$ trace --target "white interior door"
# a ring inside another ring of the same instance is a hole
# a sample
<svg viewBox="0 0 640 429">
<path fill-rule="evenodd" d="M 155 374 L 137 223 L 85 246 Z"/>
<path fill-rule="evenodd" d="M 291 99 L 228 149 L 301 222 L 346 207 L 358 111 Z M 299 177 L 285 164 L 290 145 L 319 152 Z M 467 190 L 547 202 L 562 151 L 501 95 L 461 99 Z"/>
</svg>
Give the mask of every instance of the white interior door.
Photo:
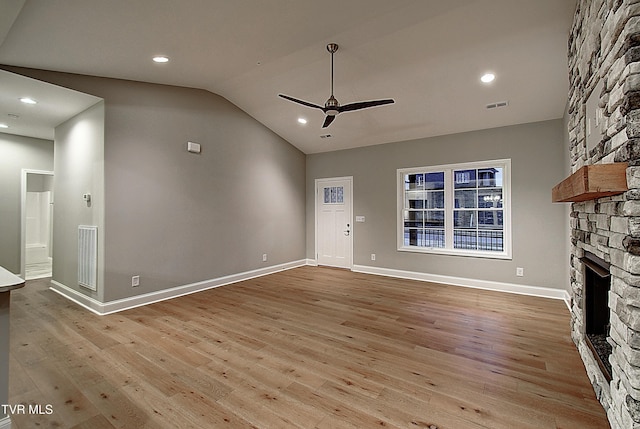
<svg viewBox="0 0 640 429">
<path fill-rule="evenodd" d="M 352 178 L 347 178 L 320 179 L 316 180 L 316 258 L 319 265 L 347 268 L 352 268 L 352 245 L 353 241 L 352 206 Z"/>
</svg>

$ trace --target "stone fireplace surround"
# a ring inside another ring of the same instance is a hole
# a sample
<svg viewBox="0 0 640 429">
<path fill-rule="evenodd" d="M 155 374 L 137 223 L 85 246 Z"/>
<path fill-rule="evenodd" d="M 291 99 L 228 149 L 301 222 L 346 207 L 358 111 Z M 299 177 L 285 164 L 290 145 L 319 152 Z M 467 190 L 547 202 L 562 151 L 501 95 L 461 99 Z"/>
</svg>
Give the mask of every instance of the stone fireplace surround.
<svg viewBox="0 0 640 429">
<path fill-rule="evenodd" d="M 612 429 L 627 428 L 640 429 L 640 0 L 578 0 L 568 45 L 569 77 L 568 129 L 571 172 L 575 172 L 583 166 L 616 162 L 628 162 L 626 177 L 629 190 L 621 194 L 572 204 L 570 217 L 571 235 L 571 251 L 570 262 L 572 337 L 578 349 L 597 396 L 606 411 Z M 585 265 L 581 260 L 586 252 L 592 253 L 610 264 L 611 282 L 608 300 L 610 328 L 607 340 L 612 347 L 610 362 L 612 371 L 610 383 L 603 374 L 585 340 L 585 303 L 584 296 Z M 600 141 L 591 150 L 587 150 L 586 122 L 586 105 L 592 94 L 596 97 L 605 121 L 605 131 Z"/>
</svg>

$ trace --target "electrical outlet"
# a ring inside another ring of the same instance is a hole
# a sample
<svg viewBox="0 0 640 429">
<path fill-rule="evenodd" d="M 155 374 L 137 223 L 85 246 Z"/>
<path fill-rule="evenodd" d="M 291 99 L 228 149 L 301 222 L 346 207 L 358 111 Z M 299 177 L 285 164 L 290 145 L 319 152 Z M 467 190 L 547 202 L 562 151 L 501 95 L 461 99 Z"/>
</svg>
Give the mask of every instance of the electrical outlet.
<svg viewBox="0 0 640 429">
<path fill-rule="evenodd" d="M 265 252 L 262 256 L 262 261 L 265 262 L 267 261 L 267 255 Z"/>
<path fill-rule="evenodd" d="M 374 261 L 376 260 L 376 255 L 377 254 L 373 253 L 371 255 L 371 260 Z"/>
<path fill-rule="evenodd" d="M 521 267 L 517 267 L 516 270 L 516 276 L 523 277 L 524 275 L 524 269 Z"/>
<path fill-rule="evenodd" d="M 138 275 L 134 276 L 132 276 L 131 281 L 131 286 L 134 287 L 138 287 L 140 284 L 140 276 Z"/>
</svg>

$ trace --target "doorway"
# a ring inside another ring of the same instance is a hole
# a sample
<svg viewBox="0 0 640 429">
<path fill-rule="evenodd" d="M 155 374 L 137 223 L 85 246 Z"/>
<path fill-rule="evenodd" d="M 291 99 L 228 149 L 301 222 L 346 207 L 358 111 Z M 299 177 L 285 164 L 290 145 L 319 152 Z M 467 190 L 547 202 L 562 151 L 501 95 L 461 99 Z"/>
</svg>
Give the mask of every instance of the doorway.
<svg viewBox="0 0 640 429">
<path fill-rule="evenodd" d="M 53 172 L 49 171 L 32 170 L 22 169 L 22 204 L 21 263 L 21 275 L 26 280 L 48 277 L 52 276 L 53 255 L 52 251 L 53 239 Z"/>
<path fill-rule="evenodd" d="M 316 179 L 316 263 L 320 265 L 352 269 L 353 234 L 352 211 L 352 177 L 341 177 L 337 178 Z"/>
</svg>

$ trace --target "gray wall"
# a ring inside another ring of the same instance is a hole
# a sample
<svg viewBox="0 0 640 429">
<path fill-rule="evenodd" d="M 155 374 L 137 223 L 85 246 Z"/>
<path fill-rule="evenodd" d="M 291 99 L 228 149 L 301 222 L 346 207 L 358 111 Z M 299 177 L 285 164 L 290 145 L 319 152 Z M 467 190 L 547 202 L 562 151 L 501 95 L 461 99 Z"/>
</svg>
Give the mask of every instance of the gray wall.
<svg viewBox="0 0 640 429">
<path fill-rule="evenodd" d="M 0 261 L 0 265 L 14 273 L 19 274 L 21 270 L 21 222 L 20 218 L 21 206 L 21 175 L 22 169 L 27 169 L 53 171 L 54 146 L 52 141 L 0 133 Z"/>
<path fill-rule="evenodd" d="M 53 280 L 80 291 L 99 300 L 103 299 L 104 287 L 104 246 L 105 242 L 104 223 L 104 102 L 100 102 L 55 128 L 54 184 L 53 243 Z M 78 225 L 90 225 L 98 227 L 98 292 L 78 286 Z M 88 205 L 82 198 L 85 193 L 91 194 L 91 201 Z"/>
<path fill-rule="evenodd" d="M 366 216 L 366 223 L 354 223 L 354 264 L 449 276 L 564 289 L 566 268 L 565 225 L 566 221 L 564 204 L 551 204 L 551 188 L 565 177 L 563 120 L 548 121 L 348 150 L 309 155 L 307 161 L 307 257 L 314 258 L 314 180 L 323 177 L 354 176 L 354 215 Z M 396 171 L 399 168 L 449 164 L 505 158 L 512 159 L 512 218 L 513 260 L 504 260 L 401 252 L 397 251 L 396 230 Z M 525 277 L 515 277 L 516 267 L 524 267 Z M 370 261 L 370 253 L 376 253 L 376 261 Z"/>
<path fill-rule="evenodd" d="M 222 97 L 202 90 L 2 66 L 7 70 L 97 96 L 105 99 L 104 175 L 105 179 L 104 292 L 103 301 L 110 301 L 305 258 L 305 155 Z M 185 151 L 188 140 L 202 144 L 202 152 L 199 156 Z M 130 278 L 140 274 L 140 287 L 132 288 Z M 262 253 L 268 253 L 268 262 L 262 262 Z"/>
<path fill-rule="evenodd" d="M 104 298 L 110 300 L 132 295 L 131 276 L 140 275 L 141 286 L 135 292 L 142 293 L 219 277 L 305 258 L 305 155 L 220 96 L 201 90 L 128 82 L 108 81 L 103 88 L 107 106 L 105 162 L 106 172 L 106 283 L 109 287 Z M 201 144 L 202 154 L 187 153 L 186 146 L 189 141 Z M 268 253 L 268 262 L 262 262 L 262 253 Z"/>
</svg>

